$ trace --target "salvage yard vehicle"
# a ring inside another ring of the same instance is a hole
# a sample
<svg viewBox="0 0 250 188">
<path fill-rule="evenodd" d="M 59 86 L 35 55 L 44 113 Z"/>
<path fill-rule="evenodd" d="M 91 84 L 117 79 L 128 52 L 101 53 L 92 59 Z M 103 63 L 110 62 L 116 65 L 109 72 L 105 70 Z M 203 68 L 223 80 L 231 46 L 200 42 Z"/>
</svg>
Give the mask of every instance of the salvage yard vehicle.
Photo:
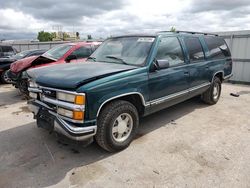
<svg viewBox="0 0 250 188">
<path fill-rule="evenodd" d="M 10 68 L 11 63 L 12 63 L 18 60 L 33 56 L 37 56 L 41 55 L 47 51 L 48 50 L 42 49 L 36 49 L 32 50 L 29 50 L 23 51 L 17 54 L 10 57 L 0 58 L 0 74 L 2 83 L 11 83 L 11 79 L 8 77 L 7 72 Z"/>
<path fill-rule="evenodd" d="M 33 99 L 28 102 L 30 108 L 37 120 L 38 127 L 42 127 L 66 136 L 71 139 L 80 141 L 94 138 L 101 147 L 110 152 L 119 151 L 129 146 L 135 136 L 139 125 L 139 118 L 199 95 L 205 103 L 212 105 L 218 102 L 221 92 L 221 83 L 232 75 L 232 58 L 228 47 L 223 38 L 212 34 L 179 31 L 177 32 L 163 32 L 147 35 L 132 35 L 109 38 L 91 55 L 86 63 L 80 64 L 67 64 L 55 66 L 48 68 L 28 70 L 28 75 L 30 79 L 29 87 L 30 95 Z"/>
<path fill-rule="evenodd" d="M 0 44 L 0 58 L 7 57 L 7 58 L 12 56 L 16 54 L 17 52 L 17 50 L 13 47 L 10 45 L 4 45 Z"/>
<path fill-rule="evenodd" d="M 28 95 L 28 83 L 26 75 L 26 70 L 31 68 L 35 68 L 45 66 L 66 63 L 73 63 L 84 62 L 93 52 L 100 44 L 100 42 L 79 42 L 75 43 L 68 43 L 56 46 L 45 53 L 39 56 L 35 56 L 27 58 L 22 59 L 12 64 L 11 65 L 10 71 L 7 72 L 8 76 L 12 81 L 17 88 L 19 88 L 20 92 L 24 94 L 24 95 Z"/>
</svg>

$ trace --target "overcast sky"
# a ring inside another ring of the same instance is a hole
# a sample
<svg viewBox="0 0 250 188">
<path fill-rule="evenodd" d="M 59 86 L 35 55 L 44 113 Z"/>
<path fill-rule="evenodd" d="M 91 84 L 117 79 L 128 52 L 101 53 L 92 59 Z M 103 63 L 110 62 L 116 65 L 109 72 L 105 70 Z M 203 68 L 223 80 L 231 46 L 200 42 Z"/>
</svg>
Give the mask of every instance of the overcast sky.
<svg viewBox="0 0 250 188">
<path fill-rule="evenodd" d="M 36 37 L 37 32 L 41 30 L 52 31 L 55 26 L 62 26 L 63 30 L 68 31 L 76 31 L 80 32 L 82 38 L 89 34 L 97 38 L 130 33 L 149 32 L 163 30 L 169 30 L 172 25 L 179 30 L 187 30 L 213 32 L 218 31 L 241 30 L 250 29 L 250 0 L 153 0 L 149 1 L 143 0 L 53 0 L 0 0 L 0 39 L 4 38 L 8 39 L 13 38 L 23 38 L 27 39 Z"/>
</svg>

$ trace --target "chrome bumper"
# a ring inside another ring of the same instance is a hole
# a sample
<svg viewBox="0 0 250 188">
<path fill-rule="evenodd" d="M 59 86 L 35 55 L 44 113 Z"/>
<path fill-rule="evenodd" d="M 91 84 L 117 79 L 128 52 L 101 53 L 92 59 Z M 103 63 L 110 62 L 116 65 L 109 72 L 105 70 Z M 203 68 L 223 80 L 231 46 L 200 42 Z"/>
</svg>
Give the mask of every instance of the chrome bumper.
<svg viewBox="0 0 250 188">
<path fill-rule="evenodd" d="M 58 114 L 52 111 L 51 111 L 50 107 L 40 101 L 33 100 L 35 101 L 29 101 L 28 104 L 30 111 L 32 111 L 35 116 L 35 118 L 38 114 L 41 107 L 41 106 L 45 108 L 54 118 L 55 119 L 52 126 L 54 131 L 67 137 L 73 140 L 79 141 L 83 141 L 88 139 L 92 137 L 96 134 L 97 129 L 97 125 L 84 127 L 79 127 L 67 122 L 61 118 L 60 117 Z"/>
</svg>

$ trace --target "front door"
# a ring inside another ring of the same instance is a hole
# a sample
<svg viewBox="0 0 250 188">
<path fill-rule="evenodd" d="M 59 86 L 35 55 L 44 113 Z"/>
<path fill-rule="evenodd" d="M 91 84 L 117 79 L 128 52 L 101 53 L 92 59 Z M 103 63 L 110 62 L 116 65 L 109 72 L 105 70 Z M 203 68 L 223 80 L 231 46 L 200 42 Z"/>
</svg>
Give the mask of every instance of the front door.
<svg viewBox="0 0 250 188">
<path fill-rule="evenodd" d="M 169 63 L 169 67 L 164 69 L 160 69 L 153 71 L 149 72 L 149 92 L 150 102 L 151 106 L 159 106 L 159 108 L 163 108 L 167 106 L 165 105 L 171 104 L 171 101 L 178 101 L 178 99 L 188 97 L 188 90 L 189 86 L 188 84 L 189 76 L 189 72 L 188 65 L 185 60 L 183 53 L 183 50 L 177 37 L 164 37 L 166 38 L 161 38 L 159 43 L 158 48 L 157 54 L 155 58 L 157 60 L 167 60 Z"/>
</svg>

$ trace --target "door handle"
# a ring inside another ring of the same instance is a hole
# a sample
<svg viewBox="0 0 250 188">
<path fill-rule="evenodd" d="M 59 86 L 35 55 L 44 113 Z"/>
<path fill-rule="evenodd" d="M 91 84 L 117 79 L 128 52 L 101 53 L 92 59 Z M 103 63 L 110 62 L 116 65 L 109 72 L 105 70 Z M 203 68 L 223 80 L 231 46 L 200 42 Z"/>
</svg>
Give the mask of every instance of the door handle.
<svg viewBox="0 0 250 188">
<path fill-rule="evenodd" d="M 189 75 L 189 72 L 187 71 L 183 73 L 185 74 L 183 75 Z"/>
</svg>

